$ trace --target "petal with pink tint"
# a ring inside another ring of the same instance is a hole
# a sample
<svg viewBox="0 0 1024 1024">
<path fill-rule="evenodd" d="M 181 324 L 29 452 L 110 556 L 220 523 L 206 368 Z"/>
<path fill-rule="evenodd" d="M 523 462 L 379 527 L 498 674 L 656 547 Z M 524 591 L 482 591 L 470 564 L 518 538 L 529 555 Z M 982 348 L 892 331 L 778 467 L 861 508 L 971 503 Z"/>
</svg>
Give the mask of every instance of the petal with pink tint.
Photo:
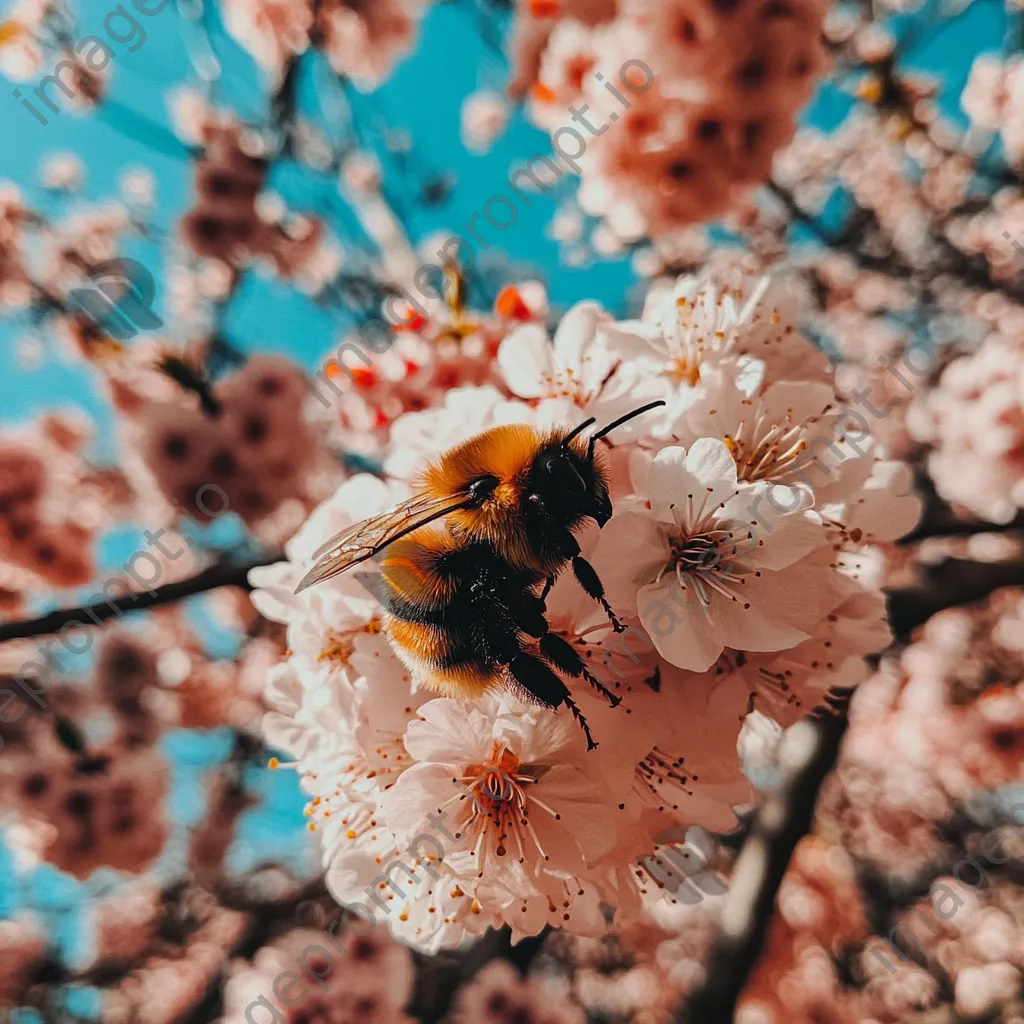
<svg viewBox="0 0 1024 1024">
<path fill-rule="evenodd" d="M 588 863 L 593 863 L 614 845 L 616 835 L 611 802 L 606 791 L 577 767 L 570 765 L 556 765 L 545 774 L 545 787 L 557 795 L 557 802 L 551 805 L 557 816 L 556 823 L 572 837 L 572 841 L 582 850 Z M 535 827 L 545 816 L 534 814 L 531 819 Z"/>
<path fill-rule="evenodd" d="M 498 351 L 497 361 L 507 384 L 514 394 L 524 398 L 540 398 L 548 393 L 548 385 L 554 374 L 554 356 L 552 346 L 544 329 L 536 324 L 529 324 L 516 329 L 503 340 Z"/>
<path fill-rule="evenodd" d="M 759 577 L 747 576 L 745 585 L 739 590 L 742 600 L 731 601 L 716 594 L 713 599 L 709 618 L 715 621 L 717 634 L 723 641 L 723 646 L 745 651 L 776 651 L 792 647 L 809 638 L 809 630 L 820 617 L 813 572 L 795 567 L 784 572 L 765 572 Z"/>
<path fill-rule="evenodd" d="M 405 738 L 405 745 L 411 755 L 419 761 L 440 761 L 452 763 L 462 758 L 476 759 L 488 753 L 491 734 L 490 723 L 481 712 L 461 701 L 447 698 L 438 698 L 428 702 L 419 709 L 418 718 L 409 723 Z"/>
<path fill-rule="evenodd" d="M 560 322 L 554 336 L 553 345 L 556 360 L 560 367 L 580 367 L 589 350 L 594 343 L 602 310 L 598 303 L 587 301 L 578 303 L 567 312 Z"/>
<path fill-rule="evenodd" d="M 637 590 L 645 584 L 650 583 L 667 564 L 669 551 L 665 531 L 648 512 L 625 512 L 615 516 L 605 525 L 591 560 L 604 585 L 607 596 L 612 605 L 630 613 L 637 607 Z"/>
<path fill-rule="evenodd" d="M 695 601 L 688 607 L 683 607 L 681 602 L 673 600 L 673 591 L 678 594 L 678 585 L 673 575 L 659 583 L 641 587 L 637 599 L 640 621 L 662 655 L 674 665 L 700 673 L 716 662 L 724 646 L 709 618 Z"/>
</svg>

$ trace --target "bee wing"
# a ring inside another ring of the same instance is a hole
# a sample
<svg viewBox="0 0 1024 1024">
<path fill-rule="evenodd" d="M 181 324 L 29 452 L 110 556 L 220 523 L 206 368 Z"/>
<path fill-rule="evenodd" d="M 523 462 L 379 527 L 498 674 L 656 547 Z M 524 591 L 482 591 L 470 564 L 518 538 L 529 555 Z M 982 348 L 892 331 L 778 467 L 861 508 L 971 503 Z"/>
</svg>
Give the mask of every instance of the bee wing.
<svg viewBox="0 0 1024 1024">
<path fill-rule="evenodd" d="M 379 514 L 349 527 L 335 535 L 313 553 L 314 563 L 296 587 L 295 593 L 299 593 L 315 584 L 339 574 L 350 567 L 368 559 L 396 540 L 428 523 L 467 506 L 467 501 L 452 503 L 450 496 L 436 496 L 428 494 L 418 494 Z"/>
</svg>

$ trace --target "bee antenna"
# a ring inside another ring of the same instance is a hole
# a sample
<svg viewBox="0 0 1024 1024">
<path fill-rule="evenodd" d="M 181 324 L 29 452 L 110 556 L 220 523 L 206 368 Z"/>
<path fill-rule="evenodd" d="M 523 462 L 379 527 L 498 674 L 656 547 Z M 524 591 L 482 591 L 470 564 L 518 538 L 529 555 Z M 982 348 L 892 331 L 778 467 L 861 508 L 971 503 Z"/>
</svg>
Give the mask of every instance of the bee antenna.
<svg viewBox="0 0 1024 1024">
<path fill-rule="evenodd" d="M 562 447 L 566 448 L 572 440 L 584 430 L 596 421 L 596 417 L 592 417 L 577 426 L 562 442 Z"/>
<path fill-rule="evenodd" d="M 590 437 L 589 455 L 592 460 L 597 441 L 622 424 L 655 408 L 663 406 L 667 404 L 664 400 L 657 400 L 631 411 L 615 420 Z"/>
</svg>

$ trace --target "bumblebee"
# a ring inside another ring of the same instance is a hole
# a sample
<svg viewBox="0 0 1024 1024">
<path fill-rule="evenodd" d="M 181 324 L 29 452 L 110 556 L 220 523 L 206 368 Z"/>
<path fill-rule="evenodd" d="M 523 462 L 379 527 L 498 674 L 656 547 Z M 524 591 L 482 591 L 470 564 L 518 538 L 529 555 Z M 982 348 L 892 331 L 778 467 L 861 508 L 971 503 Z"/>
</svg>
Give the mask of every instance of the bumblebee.
<svg viewBox="0 0 1024 1024">
<path fill-rule="evenodd" d="M 313 555 L 314 563 L 296 588 L 296 594 L 380 554 L 380 572 L 372 585 L 384 608 L 384 627 L 396 652 L 418 682 L 447 696 L 471 697 L 496 688 L 512 689 L 521 699 L 553 708 L 566 705 L 584 730 L 590 750 L 596 746 L 586 721 L 558 672 L 584 679 L 614 705 L 620 701 L 593 676 L 573 646 L 548 628 L 545 600 L 557 576 L 569 565 L 585 592 L 602 604 L 615 630 L 622 631 L 594 568 L 582 556 L 575 534 L 589 518 L 602 527 L 612 516 L 607 470 L 596 442 L 621 424 L 665 403 L 658 400 L 633 411 L 586 438 L 580 435 L 595 422 L 593 418 L 573 429 L 542 433 L 527 425 L 497 426 L 450 449 L 425 471 L 418 492 L 405 502 L 336 534 Z"/>
</svg>

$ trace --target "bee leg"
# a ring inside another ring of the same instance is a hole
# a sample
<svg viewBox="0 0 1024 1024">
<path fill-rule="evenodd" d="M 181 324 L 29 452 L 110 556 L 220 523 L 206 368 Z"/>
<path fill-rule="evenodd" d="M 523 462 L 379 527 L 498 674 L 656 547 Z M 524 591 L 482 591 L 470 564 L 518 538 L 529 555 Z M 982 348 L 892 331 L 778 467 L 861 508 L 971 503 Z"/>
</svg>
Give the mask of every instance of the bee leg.
<svg viewBox="0 0 1024 1024">
<path fill-rule="evenodd" d="M 587 740 L 587 751 L 597 749 L 598 744 L 594 739 L 586 719 L 578 707 L 570 696 L 566 696 L 563 701 L 583 730 Z"/>
<path fill-rule="evenodd" d="M 618 619 L 606 598 L 603 585 L 593 566 L 581 556 L 579 544 L 571 533 L 566 532 L 558 545 L 564 557 L 572 560 L 572 566 L 575 577 L 588 595 L 601 603 L 616 633 L 624 632 L 626 628 Z"/>
<path fill-rule="evenodd" d="M 621 702 L 621 698 L 613 693 L 605 686 L 588 670 L 584 661 L 576 650 L 558 634 L 548 633 L 540 640 L 539 647 L 543 654 L 547 657 L 560 669 L 570 676 L 576 678 L 581 676 L 608 701 L 611 707 L 617 707 Z"/>
<path fill-rule="evenodd" d="M 549 626 L 545 616 L 545 605 L 539 598 L 529 594 L 523 594 L 508 598 L 507 605 L 510 614 L 518 628 L 532 637 L 537 638 L 544 636 L 548 632 Z"/>
<path fill-rule="evenodd" d="M 534 654 L 520 649 L 518 655 L 508 662 L 508 669 L 513 679 L 528 691 L 533 698 L 545 706 L 552 708 L 558 707 L 569 693 L 565 684 L 552 668 Z"/>
<path fill-rule="evenodd" d="M 573 572 L 583 588 L 591 597 L 600 602 L 613 626 L 615 633 L 624 632 L 626 628 L 618 619 L 606 598 L 603 585 L 593 566 L 578 554 L 572 561 Z"/>
<path fill-rule="evenodd" d="M 508 664 L 508 669 L 513 680 L 539 702 L 549 707 L 555 708 L 562 704 L 566 706 L 583 730 L 587 740 L 587 750 L 594 750 L 598 745 L 594 740 L 587 721 L 574 701 L 564 683 L 551 668 L 538 658 L 526 652 L 522 652 Z"/>
</svg>

